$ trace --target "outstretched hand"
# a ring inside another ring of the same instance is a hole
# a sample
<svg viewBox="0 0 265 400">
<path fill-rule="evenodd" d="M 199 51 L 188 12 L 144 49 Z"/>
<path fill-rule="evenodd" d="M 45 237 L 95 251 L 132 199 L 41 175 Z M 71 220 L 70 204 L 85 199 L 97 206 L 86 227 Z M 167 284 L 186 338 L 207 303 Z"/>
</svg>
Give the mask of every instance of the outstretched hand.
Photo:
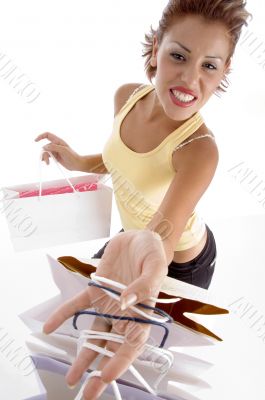
<svg viewBox="0 0 265 400">
<path fill-rule="evenodd" d="M 66 320 L 71 317 L 78 311 L 90 308 L 95 308 L 97 312 L 134 317 L 138 315 L 130 310 L 121 311 L 121 308 L 141 302 L 153 306 L 154 304 L 149 298 L 158 296 L 162 284 L 168 270 L 166 255 L 161 237 L 157 233 L 147 230 L 130 230 L 116 235 L 109 242 L 97 268 L 96 275 L 105 277 L 128 286 L 123 291 L 119 302 L 111 298 L 100 289 L 91 285 L 82 292 L 59 307 L 49 318 L 46 322 L 43 329 L 46 334 L 51 333 L 56 329 Z M 104 355 L 97 369 L 101 371 L 101 377 L 92 377 L 85 386 L 83 396 L 85 400 L 97 399 L 104 391 L 108 383 L 119 378 L 142 352 L 150 333 L 150 325 L 121 320 L 112 320 L 112 326 L 110 326 L 105 318 L 96 317 L 94 323 L 89 329 L 105 332 L 113 332 L 124 336 L 124 343 L 120 344 L 100 339 L 88 341 L 113 352 L 114 356 L 110 358 Z M 97 352 L 83 347 L 67 374 L 66 379 L 69 386 L 75 386 L 98 354 Z"/>
</svg>

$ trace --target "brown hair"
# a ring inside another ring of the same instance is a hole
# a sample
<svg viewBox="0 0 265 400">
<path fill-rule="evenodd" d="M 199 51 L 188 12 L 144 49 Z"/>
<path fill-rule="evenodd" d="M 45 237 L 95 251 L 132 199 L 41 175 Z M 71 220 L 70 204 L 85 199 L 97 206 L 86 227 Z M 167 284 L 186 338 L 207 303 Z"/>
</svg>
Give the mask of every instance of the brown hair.
<svg viewBox="0 0 265 400">
<path fill-rule="evenodd" d="M 142 57 L 145 57 L 145 72 L 150 82 L 152 83 L 152 79 L 156 73 L 156 67 L 153 67 L 150 63 L 153 47 L 153 39 L 155 35 L 158 41 L 158 45 L 160 45 L 165 34 L 177 18 L 193 14 L 201 16 L 205 18 L 205 20 L 222 22 L 227 26 L 228 32 L 231 39 L 231 51 L 226 61 L 228 62 L 233 55 L 238 41 L 240 37 L 243 25 L 248 25 L 247 19 L 254 17 L 245 9 L 246 3 L 242 0 L 170 0 L 163 11 L 157 30 L 154 30 L 151 24 L 150 33 L 145 34 L 145 42 L 141 44 L 144 46 Z M 218 95 L 220 91 L 225 92 L 229 85 L 229 81 L 227 75 L 232 72 L 229 67 L 221 83 L 217 89 L 216 94 Z"/>
</svg>

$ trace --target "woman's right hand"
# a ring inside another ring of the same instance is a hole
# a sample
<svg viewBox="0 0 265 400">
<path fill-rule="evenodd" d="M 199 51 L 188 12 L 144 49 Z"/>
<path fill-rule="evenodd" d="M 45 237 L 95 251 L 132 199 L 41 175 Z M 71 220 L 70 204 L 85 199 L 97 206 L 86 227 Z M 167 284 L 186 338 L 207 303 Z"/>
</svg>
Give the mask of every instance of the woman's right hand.
<svg viewBox="0 0 265 400">
<path fill-rule="evenodd" d="M 43 145 L 43 149 L 51 152 L 57 161 L 67 169 L 70 170 L 80 170 L 80 166 L 82 157 L 73 150 L 71 148 L 64 140 L 49 132 L 44 132 L 46 133 L 41 134 L 35 138 L 36 143 L 37 142 L 43 139 L 47 139 L 51 142 L 44 146 Z M 42 155 L 42 161 L 45 161 L 48 166 L 49 164 L 49 160 L 50 156 L 48 152 L 44 152 Z"/>
<path fill-rule="evenodd" d="M 121 316 L 129 316 L 134 318 L 138 316 L 133 310 L 124 310 L 130 306 L 144 301 L 148 305 L 155 306 L 155 301 L 149 297 L 158 297 L 160 289 L 168 271 L 168 259 L 165 241 L 162 240 L 159 234 L 148 229 L 141 230 L 131 230 L 115 235 L 109 242 L 97 268 L 96 275 L 114 280 L 128 286 L 122 292 L 120 298 L 121 302 L 111 299 L 98 288 L 89 286 L 83 291 L 67 301 L 53 312 L 45 322 L 43 330 L 46 334 L 53 332 L 66 320 L 71 317 L 78 311 L 93 308 L 98 312 L 104 314 L 108 313 Z M 100 361 L 96 368 L 102 372 L 102 380 L 94 376 L 87 382 L 82 399 L 96 399 L 100 398 L 108 383 L 121 377 L 128 368 L 142 353 L 151 331 L 151 325 L 138 323 L 134 321 L 127 321 L 122 319 L 112 320 L 112 328 L 105 318 L 96 317 L 89 329 L 117 334 L 124 336 L 123 344 L 105 340 L 101 340 L 93 343 L 115 353 L 111 358 L 104 356 Z M 98 352 L 84 347 L 78 354 L 67 374 L 66 381 L 70 387 L 78 384 L 83 375 L 90 365 L 98 356 Z M 148 310 L 149 315 L 153 313 Z"/>
</svg>

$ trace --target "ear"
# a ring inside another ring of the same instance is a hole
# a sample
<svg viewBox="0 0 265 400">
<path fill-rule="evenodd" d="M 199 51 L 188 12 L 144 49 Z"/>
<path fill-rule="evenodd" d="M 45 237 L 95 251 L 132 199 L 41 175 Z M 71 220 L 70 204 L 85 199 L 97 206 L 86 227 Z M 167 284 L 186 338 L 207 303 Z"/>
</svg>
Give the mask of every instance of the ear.
<svg viewBox="0 0 265 400">
<path fill-rule="evenodd" d="M 158 43 L 156 35 L 154 35 L 153 39 L 153 43 L 152 56 L 150 62 L 150 63 L 152 67 L 156 67 L 157 65 L 157 57 L 158 47 Z"/>
<path fill-rule="evenodd" d="M 224 73 L 225 75 L 231 66 L 231 57 L 228 62 L 226 64 L 224 68 Z"/>
</svg>

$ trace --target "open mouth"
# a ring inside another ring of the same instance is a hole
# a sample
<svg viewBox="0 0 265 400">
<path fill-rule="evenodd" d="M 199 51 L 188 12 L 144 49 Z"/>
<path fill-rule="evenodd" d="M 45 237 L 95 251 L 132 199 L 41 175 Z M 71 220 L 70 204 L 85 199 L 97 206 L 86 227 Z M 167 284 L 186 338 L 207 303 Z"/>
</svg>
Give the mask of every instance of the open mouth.
<svg viewBox="0 0 265 400">
<path fill-rule="evenodd" d="M 170 89 L 170 91 L 175 98 L 177 100 L 182 103 L 187 104 L 193 103 L 196 99 L 197 101 L 197 97 L 193 96 L 194 95 L 187 94 L 177 90 L 174 90 Z"/>
</svg>

